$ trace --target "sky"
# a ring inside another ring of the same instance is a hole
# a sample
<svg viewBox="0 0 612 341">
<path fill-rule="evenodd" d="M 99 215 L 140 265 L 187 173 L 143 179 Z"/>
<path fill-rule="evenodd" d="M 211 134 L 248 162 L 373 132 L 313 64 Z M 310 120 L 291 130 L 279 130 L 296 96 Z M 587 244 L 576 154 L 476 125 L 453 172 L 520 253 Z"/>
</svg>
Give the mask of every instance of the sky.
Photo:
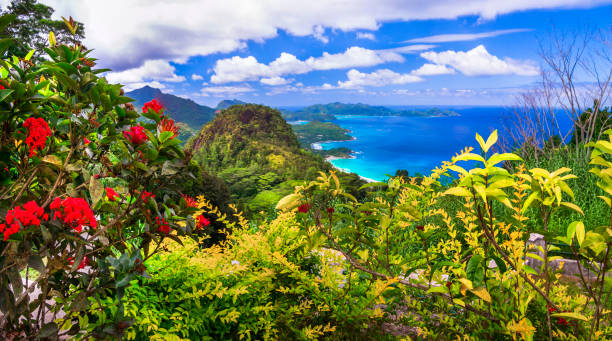
<svg viewBox="0 0 612 341">
<path fill-rule="evenodd" d="M 41 0 L 56 9 L 55 16 L 71 16 L 85 24 L 86 46 L 93 49 L 99 66 L 113 69 L 105 75 L 110 81 L 124 84 L 128 90 L 149 85 L 212 107 L 222 99 L 235 99 L 276 106 L 298 106 L 335 101 L 384 105 L 511 105 L 519 92 L 537 84 L 542 66 L 537 44 L 546 42 L 552 29 L 565 34 L 579 34 L 586 30 L 611 30 L 612 0 L 355 0 L 298 1 L 288 0 L 103 0 Z"/>
</svg>

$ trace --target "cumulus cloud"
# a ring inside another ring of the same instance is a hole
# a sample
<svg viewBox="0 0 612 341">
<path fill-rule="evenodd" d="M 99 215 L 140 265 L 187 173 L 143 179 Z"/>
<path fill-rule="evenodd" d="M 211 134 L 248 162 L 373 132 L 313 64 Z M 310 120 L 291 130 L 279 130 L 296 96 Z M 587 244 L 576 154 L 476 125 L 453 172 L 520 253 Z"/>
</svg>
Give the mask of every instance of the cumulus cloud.
<svg viewBox="0 0 612 341">
<path fill-rule="evenodd" d="M 450 50 L 442 52 L 436 52 L 430 51 L 421 53 L 420 56 L 429 61 L 439 65 L 447 65 L 468 76 L 493 75 L 508 75 L 512 74 L 526 76 L 533 76 L 539 74 L 539 69 L 532 61 L 521 61 L 508 58 L 501 59 L 489 53 L 483 45 L 480 45 L 469 51 L 456 51 Z"/>
<path fill-rule="evenodd" d="M 457 73 L 453 69 L 448 67 L 445 65 L 434 64 L 426 63 L 419 68 L 411 72 L 413 75 L 422 76 L 439 75 L 448 74 L 452 74 Z"/>
<path fill-rule="evenodd" d="M 125 85 L 130 88 L 138 87 L 136 85 L 154 82 L 158 85 L 162 84 L 159 82 L 181 82 L 186 80 L 185 77 L 176 75 L 176 69 L 166 61 L 160 60 L 148 60 L 140 67 L 118 72 L 113 72 L 107 73 L 106 77 L 110 83 L 120 83 Z"/>
<path fill-rule="evenodd" d="M 195 81 L 199 80 L 203 80 L 203 76 L 196 74 L 192 74 L 191 77 L 191 79 Z"/>
<path fill-rule="evenodd" d="M 365 32 L 357 32 L 356 37 L 358 39 L 375 40 L 376 40 L 375 36 L 373 33 Z"/>
<path fill-rule="evenodd" d="M 246 86 L 212 86 L 210 87 L 205 87 L 200 90 L 200 95 L 203 96 L 211 96 L 209 95 L 220 97 L 227 95 L 237 94 L 240 93 L 253 92 L 254 90 L 253 88 Z"/>
<path fill-rule="evenodd" d="M 471 0 L 410 1 L 380 0 L 373 7 L 370 0 L 313 0 L 308 2 L 293 0 L 282 1 L 268 0 L 251 1 L 247 0 L 194 0 L 172 1 L 163 0 L 133 1 L 117 0 L 91 1 L 41 0 L 56 9 L 55 17 L 72 15 L 76 19 L 85 23 L 86 45 L 95 48 L 94 56 L 100 59 L 101 66 L 110 67 L 118 71 L 140 67 L 148 60 L 185 61 L 190 57 L 218 53 L 227 53 L 246 47 L 246 41 L 262 41 L 276 37 L 280 29 L 293 36 L 310 36 L 327 39 L 324 35 L 326 30 L 356 31 L 361 30 L 376 30 L 383 22 L 437 19 L 454 19 L 461 16 L 474 15 L 484 19 L 491 19 L 502 14 L 534 9 L 569 8 L 587 8 L 610 2 L 606 0 L 567 0 L 509 1 Z"/>
<path fill-rule="evenodd" d="M 266 78 L 262 78 L 260 81 L 262 84 L 275 86 L 280 85 L 284 85 L 289 83 L 289 80 L 286 79 L 281 77 L 275 76 L 277 77 Z"/>
<path fill-rule="evenodd" d="M 531 29 L 508 29 L 506 30 L 499 30 L 479 33 L 457 34 L 448 34 L 436 35 L 411 39 L 404 42 L 407 43 L 440 43 L 449 42 L 466 41 L 470 41 L 485 38 L 493 37 L 507 34 L 524 32 L 531 31 Z"/>
<path fill-rule="evenodd" d="M 211 82 L 216 84 L 232 82 L 252 81 L 262 78 L 271 78 L 278 77 L 289 74 L 301 74 L 316 70 L 344 69 L 354 67 L 364 67 L 377 65 L 390 62 L 400 62 L 404 61 L 404 57 L 400 54 L 396 52 L 387 50 L 372 50 L 354 46 L 349 48 L 341 53 L 331 54 L 325 51 L 321 57 L 310 57 L 305 60 L 300 60 L 295 56 L 291 54 L 283 52 L 277 59 L 268 64 L 259 63 L 255 57 L 251 56 L 245 57 L 235 56 L 231 58 L 222 59 L 217 61 L 213 69 L 214 73 L 211 78 Z"/>
<path fill-rule="evenodd" d="M 391 84 L 396 84 L 394 85 L 418 82 L 423 80 L 423 79 L 412 74 L 401 74 L 388 69 L 382 69 L 369 73 L 363 73 L 355 69 L 352 69 L 347 72 L 348 81 L 338 81 L 338 88 L 349 89 L 360 88 L 366 86 L 383 86 Z M 330 88 L 328 83 L 326 88 Z M 325 89 L 325 83 L 323 87 Z"/>
</svg>

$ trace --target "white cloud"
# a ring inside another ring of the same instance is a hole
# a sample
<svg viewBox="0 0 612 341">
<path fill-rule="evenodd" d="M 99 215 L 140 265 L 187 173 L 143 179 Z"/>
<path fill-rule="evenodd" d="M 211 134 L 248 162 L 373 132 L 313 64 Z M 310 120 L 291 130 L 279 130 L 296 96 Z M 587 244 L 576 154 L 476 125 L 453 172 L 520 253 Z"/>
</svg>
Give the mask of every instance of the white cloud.
<svg viewBox="0 0 612 341">
<path fill-rule="evenodd" d="M 210 87 L 205 87 L 200 90 L 200 96 L 208 96 L 212 95 L 221 97 L 222 96 L 236 94 L 240 93 L 253 92 L 254 90 L 253 88 L 246 86 L 214 86 Z"/>
<path fill-rule="evenodd" d="M 325 28 L 321 25 L 315 25 L 313 31 L 313 36 L 318 40 L 319 40 L 325 44 L 329 42 L 329 39 L 324 35 L 325 33 Z"/>
<path fill-rule="evenodd" d="M 411 74 L 419 76 L 441 75 L 446 74 L 452 74 L 457 73 L 453 69 L 448 67 L 445 65 L 434 64 L 426 63 L 419 68 L 411 72 Z"/>
<path fill-rule="evenodd" d="M 133 88 L 135 85 L 150 82 L 156 82 L 156 84 L 162 84 L 158 82 L 180 82 L 185 81 L 185 77 L 176 75 L 175 73 L 176 69 L 166 61 L 160 60 L 151 60 L 145 62 L 142 66 L 135 68 L 119 72 L 110 72 L 105 75 L 110 83 L 120 83 Z"/>
<path fill-rule="evenodd" d="M 533 76 L 539 74 L 539 69 L 532 61 L 520 61 L 509 58 L 501 59 L 489 53 L 483 45 L 480 45 L 469 51 L 456 51 L 450 50 L 442 52 L 436 52 L 430 51 L 421 53 L 420 56 L 431 62 L 441 65 L 447 65 L 468 76 L 493 75 L 508 75 L 512 74 L 526 76 Z"/>
<path fill-rule="evenodd" d="M 370 73 L 363 73 L 355 69 L 352 69 L 347 72 L 348 81 L 338 81 L 338 88 L 352 89 L 353 88 L 360 88 L 366 86 L 382 86 L 392 84 L 402 84 L 418 82 L 424 80 L 421 78 L 411 74 L 403 74 L 397 73 L 388 69 L 380 69 Z M 325 89 L 325 83 L 323 87 Z"/>
<path fill-rule="evenodd" d="M 414 45 L 410 45 L 393 48 L 388 49 L 384 50 L 379 50 L 381 51 L 396 52 L 394 53 L 410 54 L 434 48 L 437 45 L 423 44 L 416 44 Z"/>
<path fill-rule="evenodd" d="M 267 78 L 263 78 L 259 81 L 263 84 L 275 86 L 280 85 L 284 85 L 289 83 L 289 80 L 286 79 L 281 77 L 276 76 L 276 77 Z"/>
<path fill-rule="evenodd" d="M 252 81 L 262 78 L 271 78 L 289 74 L 301 74 L 316 70 L 344 69 L 354 67 L 364 67 L 377 65 L 390 62 L 400 62 L 404 61 L 404 57 L 400 54 L 396 52 L 388 50 L 372 50 L 354 46 L 349 48 L 341 53 L 331 54 L 325 51 L 321 57 L 310 57 L 303 61 L 291 54 L 283 52 L 279 57 L 268 65 L 258 62 L 256 58 L 252 56 L 244 57 L 235 56 L 231 58 L 221 59 L 217 61 L 213 69 L 214 73 L 211 78 L 211 82 L 216 84 L 232 82 Z"/>
<path fill-rule="evenodd" d="M 198 80 L 203 80 L 203 76 L 196 74 L 192 74 L 191 77 L 191 79 L 195 81 Z"/>
<path fill-rule="evenodd" d="M 376 40 L 375 36 L 373 33 L 365 32 L 357 32 L 356 37 L 358 39 L 375 40 Z"/>
<path fill-rule="evenodd" d="M 485 38 L 493 37 L 501 35 L 531 31 L 531 29 L 508 29 L 504 30 L 500 30 L 478 33 L 456 34 L 448 34 L 436 35 L 411 39 L 404 42 L 406 43 L 440 43 L 449 42 L 466 41 L 470 41 Z"/>
<path fill-rule="evenodd" d="M 262 41 L 276 37 L 280 29 L 293 36 L 310 36 L 324 38 L 322 31 L 337 30 L 345 31 L 376 30 L 383 22 L 437 19 L 454 19 L 462 16 L 475 15 L 487 20 L 503 14 L 534 9 L 569 8 L 588 8 L 608 3 L 610 0 L 542 0 L 536 1 L 520 0 L 512 1 L 466 0 L 412 1 L 378 0 L 373 7 L 371 0 L 312 0 L 307 2 L 295 0 L 278 1 L 274 0 L 224 0 L 194 0 L 172 1 L 162 0 L 134 1 L 116 0 L 92 1 L 40 0 L 56 9 L 55 17 L 70 16 L 85 23 L 85 44 L 94 50 L 93 55 L 98 58 L 101 66 L 110 67 L 118 71 L 139 67 L 147 60 L 186 61 L 189 57 L 219 53 L 227 53 L 246 47 L 247 41 Z"/>
</svg>

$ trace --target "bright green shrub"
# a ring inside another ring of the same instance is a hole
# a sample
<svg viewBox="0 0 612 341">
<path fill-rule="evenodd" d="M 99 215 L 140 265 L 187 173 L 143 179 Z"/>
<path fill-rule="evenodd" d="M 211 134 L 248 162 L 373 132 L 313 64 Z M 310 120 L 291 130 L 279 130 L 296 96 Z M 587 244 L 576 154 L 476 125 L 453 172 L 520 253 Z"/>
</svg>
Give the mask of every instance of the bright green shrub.
<svg viewBox="0 0 612 341">
<path fill-rule="evenodd" d="M 346 265 L 339 255 L 329 250 L 315 249 L 300 229 L 294 213 L 286 213 L 254 232 L 248 230 L 245 225 L 236 228 L 223 245 L 202 249 L 195 242 L 184 240 L 184 246 L 165 244 L 167 252 L 156 255 L 145 263 L 152 279 L 141 279 L 132 283 L 124 298 L 125 312 L 135 320 L 133 326 L 126 330 L 126 338 L 142 340 L 203 339 L 274 339 L 291 340 L 314 339 L 353 339 L 378 338 L 383 312 L 373 306 L 382 300 L 381 294 L 389 283 L 385 281 L 364 281 L 353 271 L 350 280 L 341 273 Z M 103 301 L 107 309 L 112 309 L 113 301 Z M 91 309 L 97 310 L 96 302 Z"/>
</svg>

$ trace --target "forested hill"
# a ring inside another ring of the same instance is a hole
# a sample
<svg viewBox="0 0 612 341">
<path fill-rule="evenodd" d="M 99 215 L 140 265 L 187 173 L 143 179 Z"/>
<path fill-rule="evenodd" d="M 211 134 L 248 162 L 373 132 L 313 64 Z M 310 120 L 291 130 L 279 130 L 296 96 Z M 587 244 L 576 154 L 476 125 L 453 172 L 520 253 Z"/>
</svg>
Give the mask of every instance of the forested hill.
<svg viewBox="0 0 612 341">
<path fill-rule="evenodd" d="M 248 103 L 235 99 L 231 99 L 233 100 L 224 100 L 218 103 L 216 108 L 217 110 L 221 109 L 225 109 L 233 105 L 237 105 L 246 104 Z"/>
<path fill-rule="evenodd" d="M 195 103 L 194 101 L 173 95 L 164 93 L 159 89 L 146 86 L 126 93 L 127 96 L 135 100 L 134 105 L 139 107 L 152 99 L 157 99 L 166 109 L 167 114 L 176 121 L 188 125 L 187 129 L 191 129 L 194 134 L 204 124 L 212 120 L 215 115 L 215 109 Z"/>
<path fill-rule="evenodd" d="M 234 199 L 240 203 L 250 212 L 272 210 L 280 198 L 292 192 L 295 186 L 305 180 L 315 179 L 320 171 L 327 171 L 331 169 L 331 165 L 312 152 L 301 149 L 298 141 L 290 126 L 281 116 L 279 111 L 266 106 L 250 104 L 232 106 L 219 112 L 214 119 L 203 127 L 198 134 L 187 143 L 187 148 L 197 144 L 194 158 L 203 168 L 216 174 L 226 182 Z M 357 188 L 362 184 L 357 175 L 343 175 L 344 182 L 350 187 Z"/>
</svg>

